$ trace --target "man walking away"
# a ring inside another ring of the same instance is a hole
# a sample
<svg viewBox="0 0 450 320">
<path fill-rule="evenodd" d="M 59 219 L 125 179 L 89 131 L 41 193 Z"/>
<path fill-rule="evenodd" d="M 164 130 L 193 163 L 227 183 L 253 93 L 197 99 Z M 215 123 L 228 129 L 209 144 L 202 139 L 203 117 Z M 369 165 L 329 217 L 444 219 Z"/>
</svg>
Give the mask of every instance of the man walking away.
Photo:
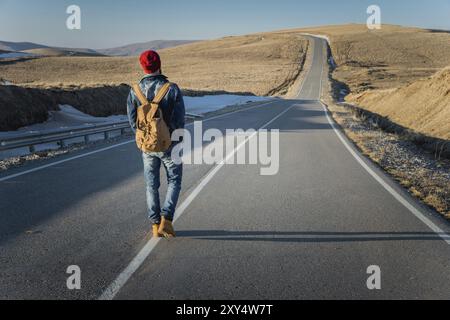
<svg viewBox="0 0 450 320">
<path fill-rule="evenodd" d="M 147 190 L 146 192 L 149 218 L 152 224 L 153 237 L 164 237 L 168 238 L 175 237 L 175 233 L 172 223 L 181 189 L 183 166 L 174 162 L 170 155 L 177 142 L 171 142 L 171 134 L 178 129 L 184 129 L 185 123 L 185 107 L 181 91 L 177 85 L 170 83 L 162 73 L 160 56 L 154 51 L 146 51 L 140 57 L 140 64 L 146 74 L 140 82 L 131 89 L 127 103 L 128 116 L 132 129 L 135 133 L 138 147 L 143 153 L 144 170 Z M 160 186 L 160 170 L 162 164 L 167 174 L 168 186 L 166 198 L 162 208 L 160 204 L 159 190 Z"/>
</svg>

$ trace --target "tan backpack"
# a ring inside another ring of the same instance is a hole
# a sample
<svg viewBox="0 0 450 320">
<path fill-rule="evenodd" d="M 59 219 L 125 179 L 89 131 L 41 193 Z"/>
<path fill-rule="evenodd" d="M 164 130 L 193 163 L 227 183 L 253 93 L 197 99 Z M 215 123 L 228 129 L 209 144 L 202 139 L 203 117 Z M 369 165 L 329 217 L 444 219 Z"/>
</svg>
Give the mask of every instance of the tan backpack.
<svg viewBox="0 0 450 320">
<path fill-rule="evenodd" d="M 162 87 L 157 94 L 152 102 L 149 102 L 145 95 L 142 92 L 139 85 L 134 85 L 133 88 L 135 93 L 140 101 L 141 105 L 137 110 L 136 137 L 136 141 L 138 148 L 142 151 L 147 153 L 152 152 L 166 152 L 170 147 L 172 143 L 169 128 L 163 118 L 163 114 L 159 106 L 160 103 L 166 95 L 171 87 L 171 83 L 167 82 Z"/>
</svg>

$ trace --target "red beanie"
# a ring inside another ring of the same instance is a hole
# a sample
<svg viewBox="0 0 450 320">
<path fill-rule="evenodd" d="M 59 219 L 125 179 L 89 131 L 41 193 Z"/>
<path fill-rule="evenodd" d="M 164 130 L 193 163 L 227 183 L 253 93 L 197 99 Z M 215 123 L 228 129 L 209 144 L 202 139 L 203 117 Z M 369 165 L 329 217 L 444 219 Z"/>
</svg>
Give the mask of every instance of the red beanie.
<svg viewBox="0 0 450 320">
<path fill-rule="evenodd" d="M 159 54 L 154 51 L 150 50 L 142 53 L 140 57 L 140 63 L 145 72 L 149 74 L 155 73 L 161 69 L 161 62 Z"/>
</svg>

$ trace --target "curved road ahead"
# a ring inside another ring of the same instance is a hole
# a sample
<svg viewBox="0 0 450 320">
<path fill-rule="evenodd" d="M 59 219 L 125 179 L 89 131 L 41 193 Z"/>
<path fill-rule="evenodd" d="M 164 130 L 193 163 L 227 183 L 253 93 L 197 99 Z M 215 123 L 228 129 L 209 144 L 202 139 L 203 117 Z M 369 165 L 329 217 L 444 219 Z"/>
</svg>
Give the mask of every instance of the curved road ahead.
<svg viewBox="0 0 450 320">
<path fill-rule="evenodd" d="M 361 158 L 329 121 L 319 100 L 326 53 L 326 41 L 314 38 L 313 63 L 297 100 L 281 100 L 206 120 L 203 128 L 280 129 L 280 172 L 274 176 L 261 176 L 257 165 L 187 165 L 176 226 L 179 237 L 173 240 L 149 240 L 141 158 L 133 143 L 127 142 L 104 149 L 86 151 L 9 171 L 0 178 L 0 298 L 119 299 L 406 299 L 426 298 L 450 299 L 450 241 L 448 224 L 418 204 L 368 161 Z M 66 268 L 77 264 L 81 269 L 82 290 L 69 291 L 66 286 Z M 368 290 L 366 283 L 368 266 L 380 266 L 382 290 Z"/>
</svg>

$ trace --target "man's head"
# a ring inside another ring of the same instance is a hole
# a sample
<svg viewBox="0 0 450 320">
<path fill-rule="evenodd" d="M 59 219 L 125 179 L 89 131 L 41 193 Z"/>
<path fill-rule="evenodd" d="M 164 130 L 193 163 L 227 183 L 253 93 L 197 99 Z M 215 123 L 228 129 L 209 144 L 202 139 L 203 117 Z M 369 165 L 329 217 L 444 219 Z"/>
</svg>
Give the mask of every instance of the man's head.
<svg viewBox="0 0 450 320">
<path fill-rule="evenodd" d="M 160 57 L 158 53 L 152 50 L 148 50 L 148 51 L 143 52 L 140 57 L 140 63 L 145 73 L 149 74 L 160 73 L 161 71 L 161 61 Z"/>
</svg>

